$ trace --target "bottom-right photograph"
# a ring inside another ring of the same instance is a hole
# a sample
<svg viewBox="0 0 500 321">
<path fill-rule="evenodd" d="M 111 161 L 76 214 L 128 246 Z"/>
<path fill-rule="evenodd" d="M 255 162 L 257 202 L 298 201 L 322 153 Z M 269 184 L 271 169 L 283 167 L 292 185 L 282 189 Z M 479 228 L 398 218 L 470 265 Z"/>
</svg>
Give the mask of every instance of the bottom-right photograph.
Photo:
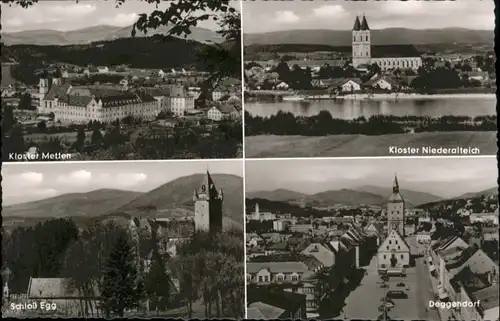
<svg viewBox="0 0 500 321">
<path fill-rule="evenodd" d="M 493 157 L 389 158 L 329 159 L 247 160 L 245 172 L 246 220 L 246 251 L 247 319 L 321 319 L 436 320 L 498 320 L 499 308 L 498 202 L 497 159 Z"/>
</svg>

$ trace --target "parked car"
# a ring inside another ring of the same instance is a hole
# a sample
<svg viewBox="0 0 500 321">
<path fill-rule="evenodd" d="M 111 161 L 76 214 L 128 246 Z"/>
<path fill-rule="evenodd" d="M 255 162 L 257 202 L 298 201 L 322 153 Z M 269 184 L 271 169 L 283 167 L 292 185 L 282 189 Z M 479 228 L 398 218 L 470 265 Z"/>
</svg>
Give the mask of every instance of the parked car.
<svg viewBox="0 0 500 321">
<path fill-rule="evenodd" d="M 403 299 L 408 298 L 408 296 L 405 292 L 398 290 L 387 291 L 387 296 L 388 298 L 399 299 Z"/>
<path fill-rule="evenodd" d="M 406 285 L 405 284 L 401 282 L 402 283 L 398 283 L 397 286 L 398 287 L 405 287 Z"/>
</svg>

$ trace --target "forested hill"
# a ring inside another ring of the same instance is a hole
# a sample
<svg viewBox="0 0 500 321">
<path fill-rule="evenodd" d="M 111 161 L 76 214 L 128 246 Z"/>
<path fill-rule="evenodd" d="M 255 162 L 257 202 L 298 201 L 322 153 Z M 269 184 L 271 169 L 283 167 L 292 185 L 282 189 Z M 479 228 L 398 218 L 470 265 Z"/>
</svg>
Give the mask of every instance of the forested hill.
<svg viewBox="0 0 500 321">
<path fill-rule="evenodd" d="M 153 36 L 146 38 L 121 38 L 116 40 L 96 42 L 83 45 L 51 46 L 22 45 L 2 46 L 2 57 L 14 59 L 22 65 L 35 65 L 43 63 L 50 63 L 61 62 L 83 66 L 90 65 L 99 66 L 123 65 L 128 65 L 133 68 L 177 68 L 193 66 L 200 70 L 204 70 L 203 61 L 198 58 L 200 52 L 208 46 L 199 42 L 171 37 Z"/>
</svg>

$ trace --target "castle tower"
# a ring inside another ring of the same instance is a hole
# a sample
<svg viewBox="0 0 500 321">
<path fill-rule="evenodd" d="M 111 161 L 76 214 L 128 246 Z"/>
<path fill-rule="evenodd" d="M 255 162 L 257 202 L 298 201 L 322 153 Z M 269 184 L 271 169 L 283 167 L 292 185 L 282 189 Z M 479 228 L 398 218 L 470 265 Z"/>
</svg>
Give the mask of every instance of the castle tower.
<svg viewBox="0 0 500 321">
<path fill-rule="evenodd" d="M 193 200 L 195 204 L 195 229 L 213 232 L 217 232 L 222 230 L 222 214 L 223 192 L 222 190 L 217 190 L 212 179 L 210 174 L 207 170 L 202 183 L 199 189 L 194 191 L 193 196 Z"/>
<path fill-rule="evenodd" d="M 353 66 L 357 67 L 362 64 L 371 64 L 371 33 L 365 16 L 363 15 L 361 22 L 357 15 L 352 32 L 352 54 Z"/>
<path fill-rule="evenodd" d="M 388 234 L 390 234 L 392 230 L 396 230 L 403 238 L 405 236 L 404 223 L 405 203 L 399 192 L 399 186 L 396 174 L 395 176 L 393 186 L 393 192 L 388 202 L 387 207 L 387 214 Z"/>
</svg>

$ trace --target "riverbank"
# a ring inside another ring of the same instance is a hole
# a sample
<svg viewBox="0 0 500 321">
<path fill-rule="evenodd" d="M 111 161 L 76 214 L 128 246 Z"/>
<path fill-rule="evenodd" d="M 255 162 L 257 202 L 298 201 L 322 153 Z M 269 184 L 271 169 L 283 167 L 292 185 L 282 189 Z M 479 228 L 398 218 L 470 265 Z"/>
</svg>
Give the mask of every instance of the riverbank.
<svg viewBox="0 0 500 321">
<path fill-rule="evenodd" d="M 357 99 L 364 100 L 369 99 L 373 100 L 406 99 L 492 99 L 496 99 L 496 95 L 487 93 L 472 93 L 450 94 L 427 94 L 405 93 L 393 93 L 389 94 L 356 94 L 340 96 L 336 97 L 336 99 Z"/>
<path fill-rule="evenodd" d="M 426 146 L 435 147 L 454 148 L 458 146 L 471 147 L 478 147 L 481 155 L 497 155 L 496 132 L 473 132 L 461 131 L 459 132 L 430 132 L 411 134 L 392 134 L 368 136 L 362 135 L 333 135 L 316 137 L 304 136 L 288 136 L 266 135 L 250 136 L 245 138 L 245 149 L 246 157 L 251 158 L 332 157 L 364 157 L 387 156 L 398 156 L 390 153 L 389 148 L 393 146 L 400 147 L 421 147 Z"/>
<path fill-rule="evenodd" d="M 484 93 L 480 92 L 470 93 L 442 93 L 430 94 L 408 93 L 376 93 L 372 94 L 364 93 L 359 93 L 335 96 L 324 92 L 319 92 L 315 93 L 307 91 L 299 95 L 305 97 L 304 101 L 313 100 L 387 100 L 410 99 L 416 100 L 423 99 L 496 99 L 495 93 Z M 265 100 L 274 97 L 274 99 L 281 99 L 285 96 L 290 97 L 297 95 L 297 92 L 287 91 L 278 91 L 267 90 L 263 91 L 248 91 L 247 93 L 252 96 L 247 98 L 248 101 L 259 101 L 261 98 Z"/>
</svg>

